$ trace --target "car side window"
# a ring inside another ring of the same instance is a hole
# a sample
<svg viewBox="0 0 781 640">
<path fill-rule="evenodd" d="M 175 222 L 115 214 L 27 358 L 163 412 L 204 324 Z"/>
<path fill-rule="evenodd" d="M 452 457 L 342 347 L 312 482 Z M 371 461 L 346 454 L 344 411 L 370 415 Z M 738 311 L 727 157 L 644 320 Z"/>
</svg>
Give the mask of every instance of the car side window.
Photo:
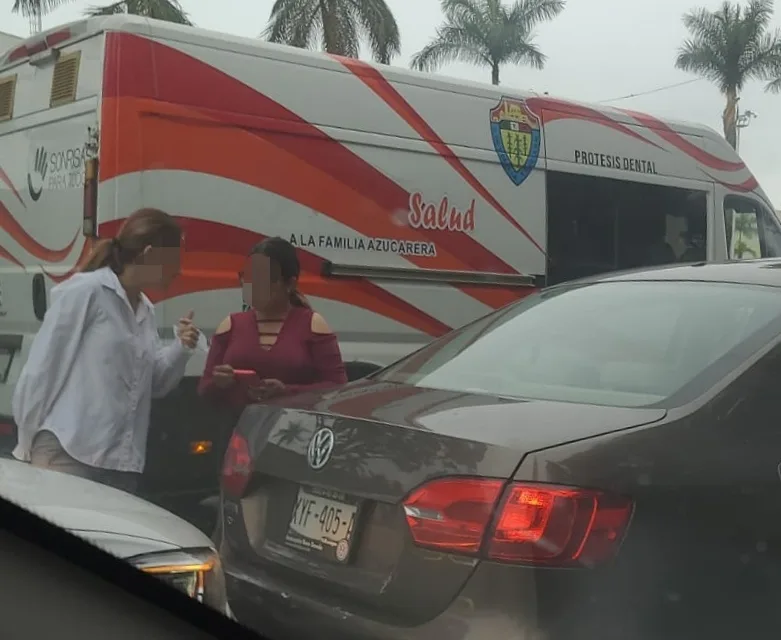
<svg viewBox="0 0 781 640">
<path fill-rule="evenodd" d="M 737 196 L 727 196 L 724 200 L 724 217 L 728 256 L 732 260 L 741 260 L 758 258 L 781 257 L 781 227 L 777 218 L 763 205 L 753 199 Z"/>
</svg>

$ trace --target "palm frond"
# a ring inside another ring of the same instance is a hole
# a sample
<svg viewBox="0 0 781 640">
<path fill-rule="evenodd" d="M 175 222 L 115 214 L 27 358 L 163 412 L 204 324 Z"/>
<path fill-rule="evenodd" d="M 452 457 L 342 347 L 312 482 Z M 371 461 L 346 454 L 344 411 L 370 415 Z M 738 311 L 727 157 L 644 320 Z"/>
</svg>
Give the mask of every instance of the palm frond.
<svg viewBox="0 0 781 640">
<path fill-rule="evenodd" d="M 765 81 L 774 79 L 778 77 L 778 71 L 781 67 L 781 32 L 774 30 L 773 32 L 762 34 L 752 46 L 747 48 L 740 59 L 740 66 L 747 78 L 752 78 Z"/>
<path fill-rule="evenodd" d="M 316 48 L 320 46 L 331 53 L 354 57 L 358 56 L 362 38 L 367 41 L 376 60 L 387 63 L 400 52 L 400 36 L 397 23 L 385 0 L 291 0 L 275 0 L 271 10 L 269 22 L 261 36 L 271 41 L 306 48 Z"/>
<path fill-rule="evenodd" d="M 781 32 L 776 30 L 771 33 L 765 35 L 760 42 L 758 49 L 752 61 L 753 63 L 750 68 L 750 72 L 751 77 L 764 81 L 768 81 L 765 87 L 765 91 L 773 93 L 777 93 L 781 92 Z"/>
<path fill-rule="evenodd" d="M 487 65 L 492 68 L 492 80 L 496 82 L 498 70 L 502 63 L 526 64 L 541 69 L 545 62 L 545 57 L 533 42 L 532 27 L 558 15 L 565 8 L 566 0 L 516 0 L 509 8 L 500 0 L 441 0 L 445 21 L 444 25 L 438 29 L 436 37 L 412 59 L 411 67 L 419 70 L 432 71 L 449 62 L 459 60 L 482 66 Z"/>
<path fill-rule="evenodd" d="M 684 14 L 682 18 L 682 22 L 693 40 L 702 41 L 710 43 L 723 42 L 724 28 L 724 20 L 718 12 L 713 12 L 703 8 L 698 8 Z M 729 7 L 722 7 L 722 11 L 728 11 Z"/>
<path fill-rule="evenodd" d="M 84 13 L 88 16 L 100 16 L 121 14 L 126 13 L 126 9 L 124 1 L 108 5 L 102 6 L 88 6 Z"/>
<path fill-rule="evenodd" d="M 751 0 L 743 13 L 743 18 L 746 24 L 752 28 L 750 34 L 755 37 L 765 31 L 771 24 L 774 12 L 774 4 L 773 0 Z"/>
<path fill-rule="evenodd" d="M 178 0 L 124 0 L 107 5 L 88 7 L 85 14 L 90 16 L 124 14 L 137 15 L 184 25 L 192 25 L 191 21 Z"/>
<path fill-rule="evenodd" d="M 764 90 L 771 93 L 781 93 L 781 71 L 779 71 L 776 78 L 767 84 Z"/>
<path fill-rule="evenodd" d="M 401 48 L 401 41 L 398 25 L 392 12 L 384 0 L 350 0 L 357 20 L 362 31 L 362 35 L 368 42 L 372 52 L 373 59 L 384 64 L 389 64 L 393 57 L 400 54 Z"/>
<path fill-rule="evenodd" d="M 674 66 L 683 71 L 695 73 L 715 83 L 723 90 L 725 74 L 725 60 L 719 51 L 700 42 L 693 40 L 686 40 L 680 48 Z"/>
<path fill-rule="evenodd" d="M 507 14 L 508 22 L 522 27 L 528 32 L 536 25 L 543 22 L 551 20 L 559 15 L 564 9 L 566 5 L 566 0 L 517 0 L 510 9 Z"/>
<path fill-rule="evenodd" d="M 445 18 L 445 23 L 458 22 L 468 22 L 479 23 L 485 19 L 484 3 L 479 0 L 441 0 L 441 8 Z"/>
<path fill-rule="evenodd" d="M 321 3 L 320 5 L 322 28 L 322 41 L 323 49 L 328 53 L 357 58 L 359 57 L 360 41 L 354 8 L 347 2 Z"/>
<path fill-rule="evenodd" d="M 739 90 L 746 78 L 744 71 L 741 67 L 740 60 L 749 45 L 747 38 L 750 28 L 745 22 L 741 6 L 724 2 L 718 10 L 714 11 L 700 8 L 685 13 L 682 18 L 683 24 L 691 35 L 679 49 L 675 64 L 677 68 L 700 75 L 716 84 L 723 93 Z M 767 0 L 754 0 L 762 3 Z"/>
<path fill-rule="evenodd" d="M 179 24 L 192 26 L 192 23 L 188 15 L 182 6 L 179 0 L 127 0 L 128 13 L 136 15 L 142 15 L 151 18 Z"/>
<path fill-rule="evenodd" d="M 12 7 L 12 12 L 21 14 L 26 17 L 41 15 L 45 15 L 62 5 L 71 1 L 69 0 L 14 0 Z"/>
<path fill-rule="evenodd" d="M 457 61 L 465 62 L 481 66 L 486 65 L 490 66 L 492 62 L 483 43 L 476 40 L 474 35 L 461 28 L 446 25 L 437 29 L 435 38 L 419 52 L 412 57 L 411 68 L 421 71 L 434 71 L 446 64 Z"/>
<path fill-rule="evenodd" d="M 285 44 L 301 48 L 314 48 L 321 39 L 321 13 L 319 9 L 320 0 L 276 0 L 271 11 L 269 23 L 261 36 L 272 42 Z"/>
<path fill-rule="evenodd" d="M 698 8 L 683 15 L 683 22 L 690 34 L 679 50 L 675 65 L 680 69 L 695 73 L 713 82 L 723 92 L 740 91 L 748 80 L 757 79 L 770 82 L 765 89 L 772 91 L 781 90 L 781 32 L 774 30 L 768 33 L 773 13 L 773 0 L 750 0 L 747 6 L 724 2 L 716 12 Z"/>
<path fill-rule="evenodd" d="M 536 69 L 543 69 L 547 58 L 529 39 L 525 41 L 516 43 L 515 46 L 511 47 L 506 62 L 518 64 L 524 64 Z"/>
</svg>

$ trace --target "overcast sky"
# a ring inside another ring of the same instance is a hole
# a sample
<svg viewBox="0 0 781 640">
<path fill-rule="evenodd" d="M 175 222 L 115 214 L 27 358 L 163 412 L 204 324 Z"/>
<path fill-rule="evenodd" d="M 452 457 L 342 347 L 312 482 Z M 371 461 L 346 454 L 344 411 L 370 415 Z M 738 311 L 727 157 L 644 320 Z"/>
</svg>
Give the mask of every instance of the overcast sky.
<svg viewBox="0 0 781 640">
<path fill-rule="evenodd" d="M 560 17 L 539 27 L 536 42 L 548 58 L 545 69 L 540 71 L 519 67 L 507 67 L 502 70 L 502 84 L 521 90 L 547 91 L 552 95 L 627 107 L 659 115 L 700 122 L 721 130 L 720 117 L 724 101 L 718 91 L 704 80 L 653 93 L 645 93 L 664 86 L 689 80 L 693 77 L 677 70 L 673 66 L 677 48 L 686 35 L 680 19 L 681 13 L 694 6 L 717 7 L 722 0 L 656 0 L 652 3 L 629 2 L 625 0 L 568 0 L 567 7 Z M 746 87 L 741 100 L 741 108 L 753 111 L 759 116 L 742 133 L 740 152 L 776 206 L 781 209 L 781 155 L 777 148 L 781 140 L 781 95 L 765 94 L 761 82 Z M 273 0 L 181 0 L 197 26 L 255 38 L 265 26 Z M 402 37 L 402 56 L 393 63 L 407 67 L 410 56 L 427 43 L 442 18 L 438 0 L 387 0 L 397 19 Z M 101 3 L 77 0 L 44 17 L 44 29 L 79 18 L 88 5 Z M 28 28 L 26 19 L 11 13 L 12 0 L 0 0 L 5 8 L 0 10 L 0 30 L 24 36 Z M 490 81 L 490 70 L 452 64 L 440 73 L 481 81 Z M 612 100 L 630 94 L 645 94 L 622 100 Z M 781 26 L 780 8 L 774 24 Z"/>
</svg>

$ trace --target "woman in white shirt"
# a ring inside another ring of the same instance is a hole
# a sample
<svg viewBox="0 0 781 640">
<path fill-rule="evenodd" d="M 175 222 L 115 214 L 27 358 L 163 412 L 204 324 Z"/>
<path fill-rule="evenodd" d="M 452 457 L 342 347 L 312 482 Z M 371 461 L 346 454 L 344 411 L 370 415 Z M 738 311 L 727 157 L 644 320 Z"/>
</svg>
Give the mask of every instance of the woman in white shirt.
<svg viewBox="0 0 781 640">
<path fill-rule="evenodd" d="M 178 322 L 176 339 L 165 347 L 159 339 L 153 304 L 142 291 L 147 288 L 164 289 L 172 282 L 180 270 L 182 231 L 174 218 L 159 210 L 142 209 L 128 217 L 115 239 L 99 241 L 84 268 L 51 290 L 51 303 L 14 391 L 13 412 L 18 429 L 18 443 L 13 456 L 37 466 L 76 475 L 134 492 L 144 466 L 152 398 L 164 396 L 177 387 L 198 338 L 192 312 Z"/>
</svg>

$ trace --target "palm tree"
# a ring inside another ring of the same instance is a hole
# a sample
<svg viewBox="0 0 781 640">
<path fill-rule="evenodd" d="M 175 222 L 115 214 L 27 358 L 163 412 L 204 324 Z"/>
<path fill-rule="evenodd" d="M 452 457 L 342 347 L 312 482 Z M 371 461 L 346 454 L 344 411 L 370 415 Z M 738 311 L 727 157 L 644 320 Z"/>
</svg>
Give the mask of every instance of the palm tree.
<svg viewBox="0 0 781 640">
<path fill-rule="evenodd" d="M 123 0 L 104 6 L 96 6 L 88 8 L 86 15 L 106 15 L 124 13 L 139 15 L 182 24 L 192 24 L 180 4 L 179 0 Z M 35 16 L 44 15 L 71 0 L 14 0 L 12 11 L 27 16 Z"/>
<path fill-rule="evenodd" d="M 527 64 L 538 69 L 543 69 L 546 58 L 533 43 L 534 37 L 532 30 L 538 23 L 555 18 L 565 8 L 565 0 L 517 0 L 509 7 L 502 4 L 502 0 L 440 0 L 446 22 L 437 29 L 435 38 L 412 58 L 411 67 L 421 71 L 434 71 L 446 63 L 460 61 L 490 68 L 492 84 L 499 85 L 500 66 L 508 63 L 517 64 Z"/>
<path fill-rule="evenodd" d="M 400 54 L 400 36 L 397 23 L 385 0 L 276 0 L 271 11 L 269 24 L 263 34 L 269 41 L 303 48 L 314 49 L 321 46 L 327 53 L 358 58 L 362 39 L 367 41 L 372 51 L 373 58 L 380 63 L 389 64 L 393 56 Z"/>
<path fill-rule="evenodd" d="M 724 2 L 718 10 L 712 11 L 702 8 L 692 10 L 683 16 L 683 23 L 691 35 L 680 48 L 675 64 L 678 69 L 695 73 L 715 83 L 726 99 L 726 105 L 722 115 L 724 135 L 731 146 L 736 149 L 738 105 L 740 91 L 749 80 L 770 81 L 765 89 L 769 91 L 781 91 L 781 34 L 778 29 L 770 29 L 773 12 L 773 0 L 750 0 L 746 6 Z"/>
<path fill-rule="evenodd" d="M 751 245 L 758 245 L 758 230 L 757 217 L 752 213 L 736 213 L 732 214 L 735 216 L 734 229 L 737 235 L 733 251 L 733 255 L 738 259 L 742 259 L 746 253 L 755 258 L 757 257 L 757 251 Z M 746 240 L 755 240 L 750 245 Z"/>
<path fill-rule="evenodd" d="M 178 0 L 122 0 L 105 6 L 91 6 L 86 13 L 90 16 L 120 14 L 125 13 L 187 25 L 193 25 Z"/>
<path fill-rule="evenodd" d="M 32 17 L 41 16 L 52 11 L 70 0 L 14 0 L 12 7 L 12 13 L 20 13 L 26 17 Z"/>
</svg>

